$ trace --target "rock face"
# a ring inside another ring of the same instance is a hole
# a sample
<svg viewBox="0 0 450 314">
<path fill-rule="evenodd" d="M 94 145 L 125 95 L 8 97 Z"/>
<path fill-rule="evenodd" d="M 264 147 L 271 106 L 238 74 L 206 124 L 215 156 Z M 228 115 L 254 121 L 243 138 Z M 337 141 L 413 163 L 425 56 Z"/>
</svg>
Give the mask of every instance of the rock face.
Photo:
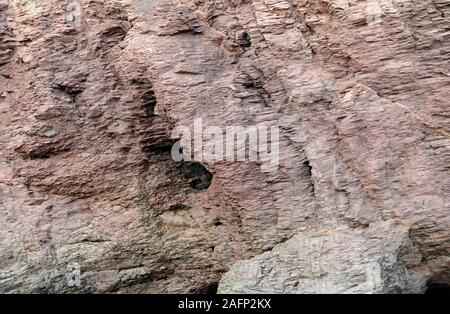
<svg viewBox="0 0 450 314">
<path fill-rule="evenodd" d="M 27 0 L 0 0 L 0 292 L 115 293 L 261 293 L 401 293 L 424 292 L 429 285 L 450 286 L 450 3 L 446 0 L 110 0 L 93 1 Z M 190 126 L 199 117 L 207 127 L 277 125 L 280 129 L 279 146 L 280 160 L 277 168 L 264 172 L 258 162 L 175 161 L 171 156 L 171 130 L 178 125 Z"/>
</svg>

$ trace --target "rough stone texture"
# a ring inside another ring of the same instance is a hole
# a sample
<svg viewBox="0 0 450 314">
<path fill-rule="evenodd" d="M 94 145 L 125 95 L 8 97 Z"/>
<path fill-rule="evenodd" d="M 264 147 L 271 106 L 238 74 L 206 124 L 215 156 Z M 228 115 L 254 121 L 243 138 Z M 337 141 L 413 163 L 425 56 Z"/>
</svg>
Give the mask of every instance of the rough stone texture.
<svg viewBox="0 0 450 314">
<path fill-rule="evenodd" d="M 299 234 L 279 245 L 270 251 L 259 255 L 249 260 L 237 262 L 229 273 L 225 274 L 221 281 L 220 292 L 251 293 L 267 292 L 276 293 L 396 293 L 404 291 L 417 292 L 417 283 L 422 284 L 417 280 L 424 280 L 420 277 L 412 278 L 413 274 L 409 273 L 407 269 L 420 263 L 420 259 L 409 237 L 407 228 L 397 226 L 392 222 L 388 222 L 369 227 L 365 230 L 353 230 L 348 228 L 340 230 L 333 230 L 330 234 L 326 231 L 314 233 Z M 413 282 L 415 286 L 409 286 Z"/>
<path fill-rule="evenodd" d="M 446 0 L 382 0 L 380 20 L 367 14 L 368 1 L 358 0 L 153 0 L 81 0 L 77 2 L 54 0 L 0 0 L 0 292 L 99 293 L 103 292 L 190 293 L 214 292 L 220 280 L 219 292 L 360 293 L 396 293 L 423 292 L 429 283 L 450 285 L 450 3 Z M 183 164 L 172 161 L 170 130 L 177 125 L 188 125 L 201 116 L 205 125 L 227 126 L 232 125 L 275 124 L 281 127 L 280 147 L 281 159 L 278 171 L 265 172 L 254 162 Z"/>
</svg>

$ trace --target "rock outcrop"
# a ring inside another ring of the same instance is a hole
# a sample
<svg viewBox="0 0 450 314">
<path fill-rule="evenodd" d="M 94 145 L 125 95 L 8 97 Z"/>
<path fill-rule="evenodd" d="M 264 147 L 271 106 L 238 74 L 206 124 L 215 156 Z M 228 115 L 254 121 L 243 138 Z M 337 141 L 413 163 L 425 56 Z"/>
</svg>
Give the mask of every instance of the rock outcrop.
<svg viewBox="0 0 450 314">
<path fill-rule="evenodd" d="M 0 0 L 0 293 L 216 293 L 424 293 L 429 285 L 450 286 L 450 5 L 448 0 L 81 0 Z M 264 170 L 259 162 L 195 161 L 176 162 L 171 156 L 173 127 L 191 125 L 200 117 L 206 127 L 279 125 L 279 166 Z"/>
</svg>

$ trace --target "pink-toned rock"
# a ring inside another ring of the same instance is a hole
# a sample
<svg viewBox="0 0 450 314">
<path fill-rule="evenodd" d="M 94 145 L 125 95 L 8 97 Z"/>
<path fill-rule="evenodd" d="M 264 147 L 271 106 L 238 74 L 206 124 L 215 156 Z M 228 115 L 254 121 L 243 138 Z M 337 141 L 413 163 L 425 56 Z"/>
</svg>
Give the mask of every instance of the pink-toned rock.
<svg viewBox="0 0 450 314">
<path fill-rule="evenodd" d="M 450 286 L 450 79 L 449 2 L 445 1 L 385 1 L 373 11 L 366 1 L 324 1 L 286 0 L 217 1 L 189 0 L 78 1 L 69 6 L 63 1 L 50 0 L 31 4 L 0 1 L 0 250 L 0 292 L 115 293 L 181 293 L 225 292 L 342 293 L 393 293 L 424 292 L 430 284 Z M 247 126 L 261 124 L 280 125 L 280 164 L 276 171 L 263 171 L 257 162 L 177 163 L 171 157 L 172 139 L 169 132 L 177 125 L 191 125 L 200 116 L 208 126 Z"/>
</svg>

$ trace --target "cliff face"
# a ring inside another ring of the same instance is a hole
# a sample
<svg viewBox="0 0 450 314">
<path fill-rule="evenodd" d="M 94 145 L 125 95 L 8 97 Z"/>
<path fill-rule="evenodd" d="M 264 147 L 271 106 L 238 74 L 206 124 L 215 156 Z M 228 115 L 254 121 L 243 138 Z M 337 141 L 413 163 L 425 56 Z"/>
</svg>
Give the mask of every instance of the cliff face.
<svg viewBox="0 0 450 314">
<path fill-rule="evenodd" d="M 450 285 L 450 5 L 447 0 L 213 0 L 103 0 L 99 1 L 21 0 L 0 0 L 0 292 L 99 292 L 168 293 L 239 292 L 292 293 L 366 293 L 425 292 L 427 285 Z M 279 166 L 264 172 L 259 162 L 175 162 L 171 156 L 171 130 L 178 125 L 190 126 L 200 116 L 205 126 L 279 125 Z"/>
</svg>

